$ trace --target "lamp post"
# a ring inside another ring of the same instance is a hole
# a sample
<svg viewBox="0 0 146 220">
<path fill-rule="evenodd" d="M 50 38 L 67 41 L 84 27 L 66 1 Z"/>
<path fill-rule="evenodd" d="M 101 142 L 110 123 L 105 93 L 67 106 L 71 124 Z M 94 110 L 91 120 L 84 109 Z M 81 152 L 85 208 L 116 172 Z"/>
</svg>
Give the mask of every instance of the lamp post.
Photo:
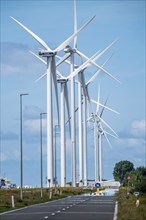
<svg viewBox="0 0 146 220">
<path fill-rule="evenodd" d="M 43 174 L 42 167 L 43 169 L 42 160 L 42 115 L 48 114 L 46 113 L 40 113 L 40 169 L 41 183 L 41 199 L 43 196 L 43 191 L 42 193 L 43 185 Z"/>
<path fill-rule="evenodd" d="M 27 93 L 23 93 L 25 94 L 20 94 L 20 198 L 22 201 L 23 197 L 23 153 L 22 138 L 22 97 L 26 95 L 30 95 Z"/>
</svg>

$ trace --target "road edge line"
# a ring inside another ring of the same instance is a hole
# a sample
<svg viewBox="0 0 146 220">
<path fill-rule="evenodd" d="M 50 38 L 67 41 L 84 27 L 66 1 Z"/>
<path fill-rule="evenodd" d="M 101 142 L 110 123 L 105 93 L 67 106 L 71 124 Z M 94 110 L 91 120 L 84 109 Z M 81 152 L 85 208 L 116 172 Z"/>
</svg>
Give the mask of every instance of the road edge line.
<svg viewBox="0 0 146 220">
<path fill-rule="evenodd" d="M 113 220 L 117 220 L 118 208 L 118 201 L 115 202 L 115 207 L 114 216 Z"/>
</svg>

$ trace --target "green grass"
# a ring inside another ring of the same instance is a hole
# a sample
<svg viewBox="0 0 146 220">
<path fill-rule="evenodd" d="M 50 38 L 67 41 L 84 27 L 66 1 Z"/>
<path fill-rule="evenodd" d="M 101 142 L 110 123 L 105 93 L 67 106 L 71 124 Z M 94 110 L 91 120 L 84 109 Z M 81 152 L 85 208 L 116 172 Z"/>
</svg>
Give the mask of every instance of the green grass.
<svg viewBox="0 0 146 220">
<path fill-rule="evenodd" d="M 140 194 L 139 197 L 140 204 L 139 207 L 136 207 L 136 198 L 133 193 L 133 192 L 128 195 L 130 196 L 127 196 L 127 188 L 121 188 L 118 193 L 117 195 L 118 205 L 118 220 L 145 220 L 146 218 L 146 194 Z"/>
<path fill-rule="evenodd" d="M 50 200 L 48 189 L 43 189 L 43 198 L 41 198 L 40 188 L 32 189 L 24 189 L 23 192 L 23 200 L 20 199 L 20 190 L 18 189 L 0 189 L 0 212 L 11 211 L 9 210 L 20 208 L 31 205 L 46 202 L 48 201 L 60 199 L 66 197 L 70 195 L 77 195 L 88 192 L 91 192 L 91 190 L 89 189 L 84 190 L 84 189 L 77 187 L 79 188 L 75 188 L 70 187 L 66 188 L 58 188 L 56 192 L 52 188 L 52 197 Z M 11 199 L 12 195 L 14 196 L 15 206 L 15 208 L 12 208 L 12 204 Z M 92 191 L 94 191 L 93 189 Z"/>
</svg>

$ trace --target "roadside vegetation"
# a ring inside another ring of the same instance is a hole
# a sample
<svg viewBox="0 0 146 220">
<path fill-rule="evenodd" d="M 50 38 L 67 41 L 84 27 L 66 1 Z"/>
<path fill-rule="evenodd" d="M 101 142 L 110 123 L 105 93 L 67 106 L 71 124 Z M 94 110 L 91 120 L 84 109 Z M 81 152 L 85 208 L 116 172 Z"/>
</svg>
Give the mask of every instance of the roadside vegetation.
<svg viewBox="0 0 146 220">
<path fill-rule="evenodd" d="M 59 199 L 64 198 L 71 195 L 77 195 L 85 193 L 90 193 L 95 191 L 95 190 L 79 188 L 80 187 L 75 188 L 70 187 L 66 188 L 57 188 L 55 192 L 55 189 L 50 189 L 50 190 L 46 188 L 43 189 L 43 196 L 41 199 L 41 195 L 40 188 L 35 188 L 37 189 L 32 188 L 24 189 L 23 192 L 23 200 L 20 199 L 20 189 L 0 189 L 0 212 L 3 212 L 8 211 L 14 209 L 21 208 L 27 206 L 36 204 L 50 201 Z M 15 206 L 16 207 L 12 208 L 12 196 L 14 196 L 14 202 Z"/>
<path fill-rule="evenodd" d="M 132 191 L 129 192 L 127 187 L 121 187 L 119 191 L 117 196 L 118 204 L 118 220 L 145 220 L 146 218 L 146 194 L 144 194 L 140 193 L 138 197 L 139 201 L 139 205 L 140 206 L 136 207 L 136 197 Z"/>
<path fill-rule="evenodd" d="M 115 164 L 114 170 L 113 173 L 115 180 L 120 181 L 121 185 L 122 186 L 117 194 L 118 206 L 118 220 L 142 220 L 146 219 L 146 168 L 144 167 L 138 167 L 135 169 L 133 164 L 131 162 L 127 161 L 119 161 L 121 162 Z M 138 201 L 138 205 L 136 205 L 136 201 Z"/>
</svg>

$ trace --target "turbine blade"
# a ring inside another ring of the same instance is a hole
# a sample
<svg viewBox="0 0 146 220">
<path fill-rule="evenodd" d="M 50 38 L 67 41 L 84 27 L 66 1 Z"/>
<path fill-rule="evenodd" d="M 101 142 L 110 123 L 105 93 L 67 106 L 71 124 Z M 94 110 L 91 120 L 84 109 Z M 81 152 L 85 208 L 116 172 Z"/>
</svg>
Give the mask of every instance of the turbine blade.
<svg viewBox="0 0 146 220">
<path fill-rule="evenodd" d="M 89 59 L 88 57 L 78 50 L 76 48 L 76 53 L 83 59 L 86 61 Z M 98 54 L 100 51 L 100 50 L 96 53 Z"/>
<path fill-rule="evenodd" d="M 66 59 L 70 57 L 70 53 L 65 54 L 62 58 L 61 56 L 60 59 L 56 64 L 56 68 L 58 66 L 65 61 L 66 61 Z M 69 62 L 69 64 L 70 64 L 70 63 Z"/>
<path fill-rule="evenodd" d="M 67 78 L 67 79 L 71 79 L 73 77 L 82 70 L 84 70 L 89 62 L 96 56 L 98 52 L 96 52 L 92 57 L 85 62 L 77 69 L 70 74 Z"/>
<path fill-rule="evenodd" d="M 57 70 L 56 69 L 57 76 L 57 80 L 60 79 L 65 79 L 65 77 L 63 77 L 61 73 Z"/>
<path fill-rule="evenodd" d="M 117 139 L 118 139 L 118 137 L 104 130 L 103 131 L 103 132 Z"/>
<path fill-rule="evenodd" d="M 34 81 L 37 82 L 43 78 L 48 74 L 46 73 L 44 74 Z"/>
<path fill-rule="evenodd" d="M 103 133 L 105 137 L 105 139 L 106 139 L 109 146 L 112 151 L 112 146 L 105 132 L 103 130 Z"/>
<path fill-rule="evenodd" d="M 91 116 L 87 118 L 87 122 L 92 123 L 90 122 L 94 123 L 94 118 L 92 114 Z"/>
<path fill-rule="evenodd" d="M 55 90 L 56 101 L 57 107 L 58 121 L 58 125 L 60 121 L 59 112 L 59 107 L 58 92 L 57 81 L 56 72 L 55 57 L 54 55 L 52 58 L 51 68 L 53 79 Z"/>
<path fill-rule="evenodd" d="M 86 23 L 75 33 L 72 35 L 66 40 L 61 44 L 53 51 L 57 52 L 63 50 L 73 39 L 75 37 L 88 25 L 89 25 L 89 24 L 95 17 L 96 16 L 93 17 Z"/>
<path fill-rule="evenodd" d="M 74 33 L 78 32 L 77 31 L 77 17 L 76 4 L 76 0 L 74 0 Z M 74 48 L 77 48 L 77 36 L 75 36 L 74 41 Z"/>
<path fill-rule="evenodd" d="M 42 62 L 46 65 L 47 65 L 47 62 L 43 59 L 31 51 L 29 51 L 30 53 Z"/>
<path fill-rule="evenodd" d="M 97 116 L 101 122 L 107 126 L 114 134 L 118 137 L 118 136 L 115 131 L 111 128 L 111 126 L 107 123 L 98 115 Z"/>
<path fill-rule="evenodd" d="M 66 58 L 65 63 L 66 63 L 70 65 L 71 64 L 70 60 L 67 60 Z M 60 59 L 63 58 L 59 56 L 57 55 L 56 54 L 56 58 Z M 74 63 L 74 68 L 75 68 L 79 67 L 75 64 Z M 58 66 L 57 63 L 56 66 Z M 70 56 L 70 55 L 69 54 L 69 56 Z M 58 60 L 58 62 L 59 62 L 59 61 Z"/>
<path fill-rule="evenodd" d="M 71 118 L 71 115 L 69 118 L 65 123 L 66 125 L 68 123 Z M 75 113 L 78 111 L 79 107 L 78 107 L 75 109 Z M 83 102 L 82 103 L 83 105 Z"/>
<path fill-rule="evenodd" d="M 104 104 L 104 105 L 100 114 L 100 117 L 102 117 L 106 104 L 108 100 L 108 96 Z"/>
<path fill-rule="evenodd" d="M 105 137 L 105 139 L 106 139 L 109 146 L 112 151 L 112 146 L 107 136 L 105 131 L 103 129 L 102 125 L 100 123 L 100 128 L 102 133 Z"/>
<path fill-rule="evenodd" d="M 101 71 L 101 69 L 98 69 L 95 73 L 89 80 L 86 84 L 87 85 L 89 85 L 97 76 Z M 104 62 L 104 65 L 103 63 L 102 68 L 106 65 L 109 60 L 111 59 L 112 55 Z"/>
<path fill-rule="evenodd" d="M 107 51 L 110 47 L 118 41 L 118 39 L 115 40 L 108 46 L 98 55 L 97 54 L 97 58 L 96 56 L 93 61 L 95 62 L 96 61 Z"/>
<path fill-rule="evenodd" d="M 110 73 L 104 69 L 104 68 L 100 66 L 96 63 L 92 60 L 94 59 L 90 60 L 89 64 L 90 63 L 93 65 L 97 67 L 102 71 L 112 78 L 116 81 L 121 84 L 121 82 L 117 79 Z M 88 60 L 88 57 L 84 55 L 84 54 L 79 51 L 76 52 L 86 60 Z M 87 66 L 88 66 L 88 65 L 87 64 Z"/>
<path fill-rule="evenodd" d="M 10 18 L 11 18 L 17 23 L 24 29 L 38 42 L 46 49 L 49 51 L 52 51 L 44 41 L 34 33 L 21 23 L 13 17 L 11 15 Z"/>
<path fill-rule="evenodd" d="M 69 102 L 68 93 L 68 88 L 67 83 L 66 81 L 64 89 L 65 97 L 66 104 L 68 116 L 69 126 L 69 131 L 71 137 L 71 129 L 70 116 Z"/>
<path fill-rule="evenodd" d="M 98 101 L 94 101 L 92 98 L 91 100 L 92 102 L 99 105 L 100 106 L 101 106 L 117 114 L 121 114 L 120 113 L 102 104 L 97 102 Z M 101 115 L 100 116 L 101 118 Z"/>
</svg>

